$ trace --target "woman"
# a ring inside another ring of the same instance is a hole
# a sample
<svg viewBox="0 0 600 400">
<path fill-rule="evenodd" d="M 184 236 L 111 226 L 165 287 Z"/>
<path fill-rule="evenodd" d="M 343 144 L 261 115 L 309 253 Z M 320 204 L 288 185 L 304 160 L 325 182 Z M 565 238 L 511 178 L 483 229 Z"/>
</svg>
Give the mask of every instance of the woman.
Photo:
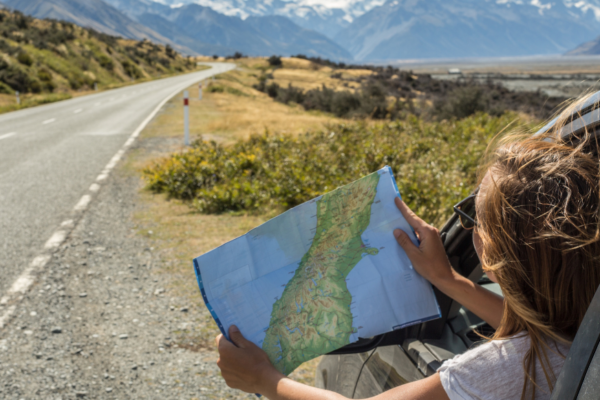
<svg viewBox="0 0 600 400">
<path fill-rule="evenodd" d="M 533 137 L 505 140 L 494 153 L 476 194 L 460 203 L 461 221 L 466 228 L 473 228 L 473 242 L 483 268 L 490 279 L 500 285 L 504 299 L 467 280 L 452 269 L 437 230 L 416 216 L 399 198 L 396 205 L 420 238 L 420 247 L 415 247 L 405 233 L 396 229 L 394 235 L 417 271 L 439 289 L 466 307 L 497 330 L 492 340 L 446 362 L 433 376 L 392 389 L 376 397 L 382 399 L 548 399 L 572 341 L 600 282 L 599 167 L 596 139 L 585 129 L 580 129 L 568 140 L 559 138 L 566 128 L 571 133 L 578 129 L 572 115 L 589 111 L 590 96 L 580 100 L 559 115 L 547 132 Z M 287 378 L 274 369 L 263 351 L 243 337 L 235 326 L 230 329 L 231 343 L 220 335 L 217 340 L 220 356 L 218 364 L 228 385 L 250 393 L 262 393 L 270 399 L 341 399 L 345 397 L 335 393 L 302 385 Z M 477 212 L 464 213 L 470 209 Z"/>
</svg>

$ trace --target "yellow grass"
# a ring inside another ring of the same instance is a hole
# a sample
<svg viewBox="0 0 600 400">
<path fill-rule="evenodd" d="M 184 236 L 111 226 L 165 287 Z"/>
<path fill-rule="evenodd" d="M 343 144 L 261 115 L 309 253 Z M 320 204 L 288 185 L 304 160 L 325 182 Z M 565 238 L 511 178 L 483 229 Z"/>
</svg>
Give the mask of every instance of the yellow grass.
<svg viewBox="0 0 600 400">
<path fill-rule="evenodd" d="M 240 91 L 244 95 L 236 95 L 229 93 L 204 93 L 203 100 L 198 100 L 198 87 L 194 85 L 188 89 L 190 93 L 190 134 L 193 139 L 213 140 L 226 143 L 241 139 L 248 138 L 251 134 L 262 133 L 266 130 L 292 134 L 322 129 L 327 124 L 341 122 L 341 120 L 320 112 L 306 112 L 301 106 L 290 106 L 275 102 L 265 94 L 253 89 L 252 85 L 258 82 L 258 74 L 251 70 L 239 70 L 224 74 L 215 81 L 209 80 L 209 86 L 217 86 L 228 87 Z M 167 104 L 155 119 L 146 129 L 144 133 L 147 137 L 183 136 L 183 98 L 181 94 Z"/>
</svg>

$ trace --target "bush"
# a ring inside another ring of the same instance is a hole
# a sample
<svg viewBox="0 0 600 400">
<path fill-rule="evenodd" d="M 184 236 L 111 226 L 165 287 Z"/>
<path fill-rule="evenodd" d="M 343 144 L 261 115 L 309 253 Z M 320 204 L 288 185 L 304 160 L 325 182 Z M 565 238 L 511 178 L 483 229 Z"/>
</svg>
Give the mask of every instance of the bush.
<svg viewBox="0 0 600 400">
<path fill-rule="evenodd" d="M 6 84 L 0 81 L 0 94 L 8 94 L 12 95 L 14 94 L 14 90 Z"/>
<path fill-rule="evenodd" d="M 387 101 L 383 87 L 377 82 L 367 82 L 361 90 L 355 92 L 345 91 L 336 91 L 324 85 L 318 89 L 313 89 L 305 92 L 289 84 L 287 88 L 282 88 L 276 82 L 266 85 L 266 79 L 260 79 L 258 84 L 254 88 L 267 94 L 272 98 L 285 104 L 294 103 L 302 105 L 307 110 L 317 110 L 331 113 L 340 118 L 364 118 L 368 117 L 376 119 L 392 118 L 397 116 L 399 110 L 390 108 Z"/>
<path fill-rule="evenodd" d="M 191 150 L 176 154 L 159 161 L 144 171 L 148 186 L 153 191 L 186 201 L 198 211 L 206 213 L 220 213 L 230 211 L 266 212 L 291 208 L 388 165 L 392 167 L 404 199 L 425 221 L 441 225 L 452 212 L 451 206 L 471 191 L 476 182 L 476 167 L 487 144 L 492 137 L 516 117 L 513 113 L 498 118 L 481 113 L 459 121 L 426 122 L 414 116 L 403 121 L 383 123 L 374 126 L 356 123 L 331 127 L 326 131 L 296 136 L 262 134 L 228 147 L 214 143 L 196 142 Z"/>
<path fill-rule="evenodd" d="M 38 72 L 38 77 L 41 81 L 46 82 L 52 81 L 53 79 L 51 72 L 45 68 L 41 68 Z"/>
<path fill-rule="evenodd" d="M 134 79 L 139 79 L 143 77 L 143 74 L 141 70 L 133 63 L 128 60 L 125 60 L 121 62 L 121 63 L 126 74 L 129 76 Z"/>
<path fill-rule="evenodd" d="M 272 55 L 268 60 L 269 65 L 271 66 L 278 67 L 283 65 L 282 61 L 280 56 L 278 56 Z"/>
<path fill-rule="evenodd" d="M 32 65 L 34 61 L 32 57 L 27 53 L 23 51 L 19 53 L 17 57 L 17 61 L 22 64 L 27 66 L 31 66 Z"/>
<path fill-rule="evenodd" d="M 435 111 L 438 117 L 447 119 L 456 118 L 460 119 L 481 111 L 489 110 L 489 102 L 481 88 L 476 86 L 468 86 L 454 89 L 444 100 L 437 100 L 434 104 Z"/>
<path fill-rule="evenodd" d="M 172 59 L 175 59 L 177 55 L 177 52 L 173 50 L 173 49 L 168 43 L 165 48 L 165 52 L 168 57 Z"/>
<path fill-rule="evenodd" d="M 96 58 L 100 66 L 105 69 L 111 72 L 114 68 L 114 64 L 112 59 L 107 55 L 102 53 L 101 53 L 96 56 Z"/>
<path fill-rule="evenodd" d="M 3 82 L 14 90 L 22 93 L 29 92 L 32 84 L 32 81 L 28 74 L 16 65 L 11 65 L 4 68 L 0 69 L 0 82 Z"/>
</svg>

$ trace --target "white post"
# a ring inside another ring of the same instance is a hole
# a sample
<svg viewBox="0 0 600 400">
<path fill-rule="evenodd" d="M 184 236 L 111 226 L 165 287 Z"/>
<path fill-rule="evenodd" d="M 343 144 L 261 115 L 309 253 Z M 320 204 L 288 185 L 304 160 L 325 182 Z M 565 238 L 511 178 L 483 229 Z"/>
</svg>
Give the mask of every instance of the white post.
<svg viewBox="0 0 600 400">
<path fill-rule="evenodd" d="M 184 91 L 184 142 L 185 146 L 189 146 L 189 96 L 189 92 L 188 91 Z"/>
<path fill-rule="evenodd" d="M 203 96 L 203 82 L 200 82 L 199 85 L 199 100 L 202 100 Z"/>
<path fill-rule="evenodd" d="M 94 90 L 97 91 L 98 91 L 98 86 L 96 81 L 94 84 Z"/>
<path fill-rule="evenodd" d="M 19 91 L 17 91 L 15 92 L 16 96 L 17 105 L 20 105 L 21 101 L 20 103 L 20 98 L 19 94 L 20 95 Z"/>
</svg>

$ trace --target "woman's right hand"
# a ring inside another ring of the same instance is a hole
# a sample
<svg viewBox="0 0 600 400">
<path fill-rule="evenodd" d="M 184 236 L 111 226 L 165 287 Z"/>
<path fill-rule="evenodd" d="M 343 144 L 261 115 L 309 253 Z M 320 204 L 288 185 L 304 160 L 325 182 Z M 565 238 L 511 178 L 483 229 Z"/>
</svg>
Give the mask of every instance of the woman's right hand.
<svg viewBox="0 0 600 400">
<path fill-rule="evenodd" d="M 394 230 L 394 235 L 398 243 L 406 253 L 416 271 L 435 286 L 439 287 L 450 281 L 454 277 L 453 270 L 447 257 L 445 249 L 440 237 L 438 229 L 428 224 L 418 217 L 400 198 L 396 198 L 394 202 L 408 223 L 415 231 L 420 241 L 420 247 L 414 245 L 407 233 L 399 229 Z"/>
</svg>

